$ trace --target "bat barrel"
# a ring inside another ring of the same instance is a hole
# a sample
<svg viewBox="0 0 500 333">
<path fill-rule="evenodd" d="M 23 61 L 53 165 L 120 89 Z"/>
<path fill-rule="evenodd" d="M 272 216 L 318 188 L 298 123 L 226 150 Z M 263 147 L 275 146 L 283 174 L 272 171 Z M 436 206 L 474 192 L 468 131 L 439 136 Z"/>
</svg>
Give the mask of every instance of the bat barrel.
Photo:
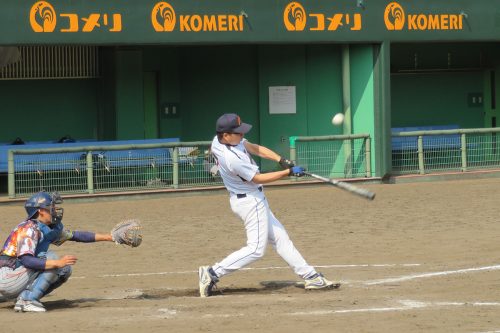
<svg viewBox="0 0 500 333">
<path fill-rule="evenodd" d="M 329 183 L 332 185 L 362 197 L 369 200 L 373 200 L 375 197 L 375 193 L 365 189 L 360 188 L 348 183 L 335 180 L 334 180 L 314 174 L 313 173 L 305 172 L 305 174 L 317 179 L 321 180 L 321 181 Z"/>
</svg>

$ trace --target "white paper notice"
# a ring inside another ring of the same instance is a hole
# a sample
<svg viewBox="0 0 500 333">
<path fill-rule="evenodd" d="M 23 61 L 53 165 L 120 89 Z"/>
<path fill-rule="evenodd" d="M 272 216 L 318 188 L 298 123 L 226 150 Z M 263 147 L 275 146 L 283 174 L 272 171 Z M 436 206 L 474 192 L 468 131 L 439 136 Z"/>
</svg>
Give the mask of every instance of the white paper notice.
<svg viewBox="0 0 500 333">
<path fill-rule="evenodd" d="M 269 87 L 269 110 L 270 114 L 296 114 L 296 86 L 275 86 L 273 87 Z"/>
</svg>

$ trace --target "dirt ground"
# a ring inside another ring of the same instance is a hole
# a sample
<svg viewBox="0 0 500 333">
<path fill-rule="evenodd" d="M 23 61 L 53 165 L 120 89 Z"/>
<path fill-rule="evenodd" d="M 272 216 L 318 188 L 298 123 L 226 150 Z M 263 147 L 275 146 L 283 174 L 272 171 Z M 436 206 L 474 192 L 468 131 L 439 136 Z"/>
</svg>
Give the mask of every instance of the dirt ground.
<svg viewBox="0 0 500 333">
<path fill-rule="evenodd" d="M 286 227 L 292 239 L 307 261 L 329 278 L 343 282 L 340 290 L 306 292 L 290 268 L 269 248 L 264 258 L 244 270 L 223 278 L 219 284 L 221 294 L 204 299 L 198 297 L 197 266 L 213 264 L 245 243 L 244 228 L 230 209 L 226 191 L 197 194 L 169 194 L 116 199 L 68 200 L 64 203 L 66 228 L 106 232 L 121 219 L 134 217 L 143 220 L 144 240 L 140 248 L 132 249 L 110 243 L 81 244 L 72 242 L 55 249 L 58 254 L 74 254 L 79 258 L 69 282 L 43 299 L 49 312 L 42 314 L 20 314 L 13 311 L 13 302 L 0 303 L 0 331 L 41 332 L 163 332 L 500 332 L 500 222 L 497 214 L 500 200 L 500 178 L 426 183 L 363 185 L 378 193 L 373 202 L 363 200 L 327 185 L 309 185 L 269 188 L 265 190 L 274 213 Z M 0 236 L 3 242 L 11 228 L 25 216 L 22 204 L 1 206 Z"/>
</svg>

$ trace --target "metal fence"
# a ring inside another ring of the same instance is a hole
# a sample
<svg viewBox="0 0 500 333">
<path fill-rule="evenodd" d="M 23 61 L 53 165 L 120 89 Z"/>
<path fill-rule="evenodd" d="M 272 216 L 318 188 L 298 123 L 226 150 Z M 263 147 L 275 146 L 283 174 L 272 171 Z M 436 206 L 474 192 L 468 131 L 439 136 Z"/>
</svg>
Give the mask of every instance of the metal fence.
<svg viewBox="0 0 500 333">
<path fill-rule="evenodd" d="M 201 142 L 178 142 L 155 144 L 73 147 L 69 148 L 23 149 L 13 149 L 8 152 L 8 193 L 10 198 L 27 195 L 41 190 L 50 191 L 58 191 L 62 193 L 89 193 L 174 188 L 213 186 L 222 184 L 220 177 L 213 173 L 214 160 L 208 152 L 211 141 Z"/>
<path fill-rule="evenodd" d="M 357 134 L 353 135 L 340 135 L 304 137 L 300 136 L 290 137 L 290 158 L 298 164 L 306 168 L 309 172 L 330 178 L 358 178 L 371 177 L 371 142 L 369 134 Z"/>
<path fill-rule="evenodd" d="M 500 168 L 500 134 L 500 128 L 486 128 L 484 129 L 467 129 L 419 131 L 392 133 L 392 173 L 397 175 L 408 174 L 423 174 L 456 171 L 466 172 L 472 170 Z"/>
<path fill-rule="evenodd" d="M 10 149 L 8 155 L 8 193 L 10 198 L 26 196 L 41 190 L 56 191 L 63 193 L 86 193 L 90 194 L 106 192 L 208 187 L 222 185 L 222 180 L 213 168 L 215 162 L 209 151 L 210 141 L 198 142 L 175 142 L 148 144 L 97 146 L 33 149 Z M 465 171 L 500 167 L 500 128 L 466 129 L 401 132 L 392 134 L 392 174 L 420 174 L 453 171 Z M 371 140 L 368 134 L 306 137 L 290 137 L 290 158 L 310 172 L 329 178 L 366 178 L 372 176 L 371 162 Z"/>
</svg>

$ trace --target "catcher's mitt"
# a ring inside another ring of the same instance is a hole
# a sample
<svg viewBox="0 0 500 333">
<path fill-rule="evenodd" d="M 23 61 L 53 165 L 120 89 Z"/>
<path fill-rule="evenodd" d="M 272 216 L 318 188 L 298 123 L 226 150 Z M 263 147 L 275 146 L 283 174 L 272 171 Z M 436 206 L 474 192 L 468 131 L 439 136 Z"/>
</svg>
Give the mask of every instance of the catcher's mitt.
<svg viewBox="0 0 500 333">
<path fill-rule="evenodd" d="M 139 220 L 131 219 L 133 220 L 126 220 L 115 225 L 111 231 L 112 239 L 115 243 L 120 244 L 124 244 L 132 247 L 136 247 L 140 245 L 142 241 L 141 225 Z"/>
</svg>

